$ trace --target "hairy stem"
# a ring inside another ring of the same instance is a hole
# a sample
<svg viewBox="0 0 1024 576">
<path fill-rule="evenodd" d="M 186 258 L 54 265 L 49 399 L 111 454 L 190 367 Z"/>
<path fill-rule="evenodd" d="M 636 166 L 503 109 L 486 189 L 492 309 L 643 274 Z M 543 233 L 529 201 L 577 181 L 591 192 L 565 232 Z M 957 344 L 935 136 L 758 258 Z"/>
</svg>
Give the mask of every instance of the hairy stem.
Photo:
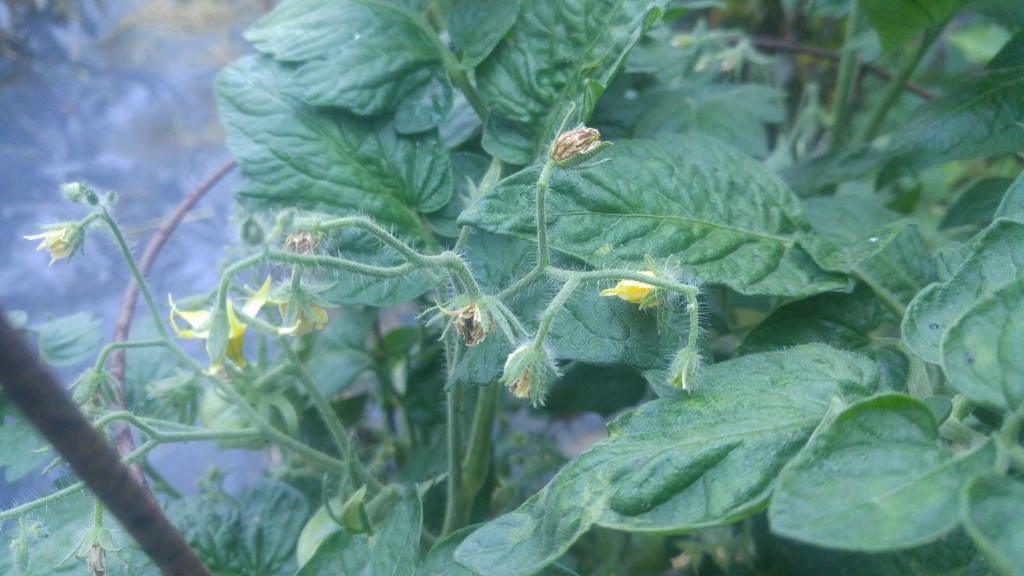
<svg viewBox="0 0 1024 576">
<path fill-rule="evenodd" d="M 137 284 L 161 339 L 170 341 L 166 328 L 161 320 L 161 315 L 158 310 L 155 301 L 142 273 L 119 227 L 104 207 L 101 217 L 112 234 L 130 269 L 132 276 Z"/>
<path fill-rule="evenodd" d="M 904 90 L 906 82 L 912 74 L 923 57 L 942 31 L 944 24 L 927 30 L 915 50 L 903 60 L 893 77 L 886 86 L 878 102 L 873 106 L 867 119 L 854 136 L 853 141 L 857 143 L 866 143 L 873 139 L 877 134 L 885 117 Z"/>
<path fill-rule="evenodd" d="M 302 389 L 313 402 L 315 407 L 327 426 L 340 453 L 350 469 L 352 476 L 360 482 L 367 485 L 372 494 L 380 491 L 383 487 L 379 481 L 364 468 L 354 453 L 350 437 L 344 429 L 344 426 L 331 406 L 329 401 L 316 385 L 292 348 L 290 343 L 283 337 L 279 337 L 279 346 L 284 352 L 294 369 Z"/>
<path fill-rule="evenodd" d="M 835 89 L 835 97 L 833 109 L 833 124 L 832 137 L 828 146 L 833 150 L 845 141 L 849 123 L 851 97 L 856 88 L 855 80 L 859 62 L 859 55 L 854 43 L 857 32 L 860 26 L 861 14 L 858 5 L 855 1 L 850 5 L 850 9 L 847 19 L 843 45 Z"/>
<path fill-rule="evenodd" d="M 551 173 L 555 165 L 554 159 L 548 159 L 543 168 L 537 182 L 536 199 L 536 218 L 538 253 L 538 260 L 537 267 L 543 269 L 550 265 L 550 256 L 547 238 L 546 193 Z"/>
<path fill-rule="evenodd" d="M 462 422 L 463 400 L 463 386 L 460 380 L 456 379 L 451 382 L 448 394 L 447 419 L 448 476 L 447 481 L 447 499 L 445 515 L 442 531 L 442 536 L 449 534 L 461 527 L 461 518 L 469 513 L 463 510 L 463 494 L 465 490 L 463 479 L 462 461 L 463 457 L 463 437 Z"/>
</svg>

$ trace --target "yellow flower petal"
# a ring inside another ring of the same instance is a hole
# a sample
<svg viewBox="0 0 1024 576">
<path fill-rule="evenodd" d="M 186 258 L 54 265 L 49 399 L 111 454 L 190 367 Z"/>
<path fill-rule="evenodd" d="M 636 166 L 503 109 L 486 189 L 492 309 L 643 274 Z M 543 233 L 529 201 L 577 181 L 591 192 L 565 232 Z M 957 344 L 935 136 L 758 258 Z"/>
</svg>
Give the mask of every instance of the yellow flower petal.
<svg viewBox="0 0 1024 576">
<path fill-rule="evenodd" d="M 654 297 L 654 293 L 657 289 L 656 287 L 646 283 L 630 280 L 622 280 L 618 282 L 614 288 L 606 289 L 600 292 L 600 296 L 615 296 L 628 302 L 635 304 L 641 305 L 642 308 L 653 307 L 657 305 L 657 301 Z M 654 276 L 652 272 L 643 271 L 642 274 L 649 276 Z"/>
<path fill-rule="evenodd" d="M 168 299 L 171 307 L 170 320 L 173 329 L 178 336 L 184 338 L 191 338 L 206 339 L 209 333 L 208 324 L 210 314 L 207 310 L 197 311 L 182 311 L 178 309 L 170 295 Z M 175 316 L 180 317 L 188 323 L 191 329 L 180 329 L 175 320 Z M 200 331 L 195 329 L 203 327 Z"/>
<path fill-rule="evenodd" d="M 267 302 L 271 286 L 271 278 L 269 275 L 259 290 L 252 294 L 243 307 L 243 311 L 247 316 L 254 317 Z"/>
<path fill-rule="evenodd" d="M 48 251 L 51 257 L 50 265 L 60 259 L 70 257 L 81 242 L 81 236 L 77 235 L 74 227 L 70 225 L 54 225 L 45 232 L 40 234 L 25 236 L 23 238 L 29 240 L 43 239 L 37 248 L 37 251 L 45 249 Z"/>
</svg>

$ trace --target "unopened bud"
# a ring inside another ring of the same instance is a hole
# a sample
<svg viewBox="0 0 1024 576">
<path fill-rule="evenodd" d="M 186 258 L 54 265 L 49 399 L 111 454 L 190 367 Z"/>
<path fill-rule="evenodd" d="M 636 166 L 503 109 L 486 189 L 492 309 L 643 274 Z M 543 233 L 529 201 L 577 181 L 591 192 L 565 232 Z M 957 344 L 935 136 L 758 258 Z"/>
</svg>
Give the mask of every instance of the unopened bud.
<svg viewBox="0 0 1024 576">
<path fill-rule="evenodd" d="M 551 147 L 550 157 L 557 162 L 563 163 L 593 152 L 601 145 L 600 134 L 598 130 L 581 126 L 581 127 L 562 133 Z"/>
<path fill-rule="evenodd" d="M 679 351 L 671 366 L 669 373 L 669 385 L 683 390 L 690 391 L 696 382 L 697 373 L 699 368 L 700 360 L 697 351 L 688 347 Z"/>
<path fill-rule="evenodd" d="M 265 234 L 263 226 L 254 217 L 250 216 L 242 222 L 240 229 L 240 234 L 243 242 L 251 246 L 257 246 L 263 243 L 265 238 Z"/>
<path fill-rule="evenodd" d="M 80 182 L 62 183 L 60 187 L 66 198 L 73 202 L 87 204 L 95 206 L 99 203 L 99 198 L 96 192 L 88 186 Z"/>
</svg>

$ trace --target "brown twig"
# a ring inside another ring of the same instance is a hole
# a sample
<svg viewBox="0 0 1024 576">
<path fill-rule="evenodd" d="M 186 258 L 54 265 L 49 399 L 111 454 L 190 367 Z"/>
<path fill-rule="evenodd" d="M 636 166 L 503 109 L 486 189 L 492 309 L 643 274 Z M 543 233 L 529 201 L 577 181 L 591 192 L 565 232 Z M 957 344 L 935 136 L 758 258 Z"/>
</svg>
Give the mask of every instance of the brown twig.
<svg viewBox="0 0 1024 576">
<path fill-rule="evenodd" d="M 758 48 L 805 54 L 838 62 L 841 58 L 839 53 L 814 46 L 794 43 L 779 39 L 753 36 L 748 37 L 751 43 Z M 882 68 L 861 62 L 860 66 L 863 72 L 867 72 L 885 80 L 891 80 L 892 73 Z M 905 88 L 925 100 L 931 100 L 935 98 L 934 94 L 926 89 L 912 82 L 906 82 Z"/>
<path fill-rule="evenodd" d="M 6 319 L 4 312 L 0 309 L 0 383 L 9 398 L 43 435 L 156 564 L 166 576 L 207 576 L 211 574 L 170 522 L 147 488 L 135 481 L 129 467 L 122 462 L 119 455 L 81 413 L 66 393 L 65 387 L 38 359 L 36 355 Z"/>
<path fill-rule="evenodd" d="M 233 159 L 223 164 L 188 194 L 163 221 L 148 243 L 139 261 L 139 269 L 143 275 L 148 274 L 159 252 L 178 225 L 196 202 L 237 166 Z M 133 278 L 126 287 L 116 321 L 113 337 L 113 342 L 122 342 L 127 338 L 139 292 L 138 284 Z M 123 410 L 125 406 L 124 395 L 125 350 L 119 349 L 114 351 L 110 358 L 109 371 L 113 385 L 113 395 L 112 410 Z M 114 427 L 114 437 L 118 452 L 123 456 L 133 451 L 135 447 L 129 426 L 123 422 L 115 422 Z M 145 479 L 140 467 L 134 463 L 130 468 L 136 481 L 144 486 Z"/>
</svg>

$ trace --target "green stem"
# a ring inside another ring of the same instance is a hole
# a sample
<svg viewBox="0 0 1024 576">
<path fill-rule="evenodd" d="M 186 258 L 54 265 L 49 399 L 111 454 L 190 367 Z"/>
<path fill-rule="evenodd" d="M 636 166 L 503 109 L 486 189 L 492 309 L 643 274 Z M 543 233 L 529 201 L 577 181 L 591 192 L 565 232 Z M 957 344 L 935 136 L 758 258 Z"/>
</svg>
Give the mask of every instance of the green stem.
<svg viewBox="0 0 1024 576">
<path fill-rule="evenodd" d="M 875 138 L 885 117 L 896 101 L 905 89 L 905 84 L 913 73 L 920 61 L 934 42 L 939 36 L 945 24 L 945 22 L 926 31 L 914 52 L 904 59 L 900 66 L 886 86 L 878 102 L 872 107 L 869 117 L 853 137 L 853 143 L 866 143 Z"/>
<path fill-rule="evenodd" d="M 459 235 L 453 248 L 453 250 L 457 253 L 461 252 L 464 248 L 470 236 L 472 230 L 472 226 L 462 226 Z"/>
<path fill-rule="evenodd" d="M 437 256 L 429 257 L 428 261 L 440 263 L 446 270 L 453 280 L 458 282 L 465 287 L 468 296 L 475 301 L 482 297 L 482 292 L 474 276 L 464 261 L 458 255 L 453 252 L 446 252 Z"/>
<path fill-rule="evenodd" d="M 147 441 L 123 458 L 125 464 L 131 464 L 142 458 L 157 446 L 166 443 L 211 440 L 245 440 L 263 437 L 257 430 L 236 430 L 214 431 L 198 430 L 190 433 L 170 433 Z M 83 490 L 88 486 L 83 482 L 79 481 L 69 485 L 53 493 L 19 506 L 0 512 L 0 524 L 11 518 L 16 518 L 65 499 Z"/>
<path fill-rule="evenodd" d="M 161 339 L 170 343 L 170 339 L 148 285 L 120 229 L 105 207 L 102 210 L 101 217 L 111 232 L 127 263 L 152 317 L 155 326 Z"/>
<path fill-rule="evenodd" d="M 857 3 L 850 3 L 850 9 L 847 19 L 840 62 L 838 68 L 838 75 L 835 90 L 835 99 L 833 109 L 833 124 L 832 137 L 829 143 L 829 148 L 833 150 L 845 141 L 849 124 L 851 96 L 856 88 L 855 80 L 859 63 L 859 55 L 854 42 L 857 32 L 860 27 L 861 14 Z"/>
<path fill-rule="evenodd" d="M 130 349 L 154 347 L 170 347 L 169 342 L 164 340 L 145 340 L 143 341 L 127 341 L 115 342 L 107 344 L 102 348 L 94 365 L 94 370 L 101 370 L 110 354 L 119 349 Z"/>
<path fill-rule="evenodd" d="M 945 422 L 940 425 L 939 431 L 941 437 L 951 442 L 968 446 L 976 446 L 988 440 L 986 435 L 974 429 L 959 421 L 950 418 Z"/>
<path fill-rule="evenodd" d="M 496 297 L 502 299 L 512 296 L 524 288 L 545 275 L 545 269 L 538 265 L 525 275 L 516 281 L 511 285 L 503 289 Z"/>
<path fill-rule="evenodd" d="M 1007 474 L 1014 465 L 1020 465 L 1017 461 L 1021 454 L 1018 443 L 1022 427 L 1024 423 L 1024 407 L 1009 414 L 1005 420 L 997 437 L 997 456 L 995 469 L 1002 474 Z"/>
<path fill-rule="evenodd" d="M 279 345 L 293 366 L 302 389 L 313 402 L 315 407 L 324 421 L 343 459 L 348 465 L 353 476 L 361 482 L 367 485 L 371 493 L 376 493 L 384 486 L 366 470 L 355 456 L 350 437 L 345 430 L 344 426 L 331 406 L 329 401 L 316 385 L 287 340 L 282 336 L 279 340 Z"/>
<path fill-rule="evenodd" d="M 957 394 L 952 400 L 951 418 L 962 422 L 967 416 L 971 414 L 976 407 L 976 403 L 962 395 Z"/>
<path fill-rule="evenodd" d="M 464 487 L 462 470 L 463 448 L 462 414 L 463 406 L 463 395 L 462 384 L 460 380 L 456 379 L 451 382 L 448 394 L 447 419 L 447 430 L 448 468 L 446 511 L 442 531 L 442 537 L 453 532 L 462 526 L 458 523 L 464 514 L 462 507 Z"/>
<path fill-rule="evenodd" d="M 178 500 L 184 496 L 169 483 L 163 475 L 151 465 L 147 459 L 143 459 L 139 463 L 141 467 L 150 481 L 154 492 L 162 492 L 173 500 Z"/>
<path fill-rule="evenodd" d="M 484 482 L 488 468 L 493 437 L 493 430 L 502 391 L 502 387 L 494 383 L 479 387 L 476 407 L 469 435 L 463 467 L 465 498 L 470 502 L 474 499 Z"/>
<path fill-rule="evenodd" d="M 541 346 L 546 336 L 555 317 L 564 305 L 573 292 L 579 285 L 579 281 L 575 278 L 571 278 L 564 284 L 556 295 L 549 303 L 540 319 L 537 332 L 534 339 L 533 346 Z"/>
<path fill-rule="evenodd" d="M 686 294 L 687 302 L 687 310 L 689 317 L 690 325 L 688 333 L 688 341 L 687 346 L 690 350 L 697 351 L 698 337 L 700 332 L 699 319 L 699 307 L 697 294 Z"/>
<path fill-rule="evenodd" d="M 302 443 L 296 439 L 276 429 L 243 397 L 229 384 L 217 375 L 207 373 L 204 366 L 180 348 L 175 346 L 171 349 L 178 358 L 197 372 L 205 374 L 212 384 L 244 413 L 265 438 L 291 450 L 313 462 L 317 463 L 334 472 L 343 473 L 347 472 L 346 464 Z M 220 291 L 220 298 L 226 299 L 226 283 L 222 280 Z M 224 278 L 231 275 L 226 272 Z M 239 264 L 243 263 L 247 259 L 243 259 Z"/>
<path fill-rule="evenodd" d="M 0 512 L 0 524 L 10 519 L 20 517 L 39 509 L 61 501 L 87 488 L 84 482 L 79 481 L 69 485 L 57 491 L 32 501 Z"/>
<path fill-rule="evenodd" d="M 879 299 L 897 318 L 902 319 L 906 313 L 906 306 L 901 302 L 890 292 L 886 288 L 864 273 L 855 265 L 850 273 L 854 278 L 866 284 L 875 294 Z"/>
<path fill-rule="evenodd" d="M 103 506 L 99 498 L 94 497 L 94 505 L 93 528 L 101 528 L 103 525 Z"/>
<path fill-rule="evenodd" d="M 550 265 L 550 256 L 547 237 L 546 195 L 546 191 L 552 170 L 556 162 L 552 159 L 548 159 L 543 168 L 537 182 L 536 189 L 536 218 L 538 253 L 538 262 L 537 267 L 543 269 Z"/>
<path fill-rule="evenodd" d="M 411 261 L 417 261 L 421 256 L 417 251 L 368 218 L 357 216 L 348 216 L 322 222 L 315 227 L 320 230 L 330 230 L 348 228 L 357 228 L 369 233 L 382 242 L 395 250 Z"/>
<path fill-rule="evenodd" d="M 469 524 L 472 505 L 486 478 L 491 453 L 493 429 L 502 389 L 496 382 L 477 388 L 478 392 L 473 420 L 461 465 L 460 488 L 456 493 L 449 493 L 449 508 L 446 512 L 445 535 Z"/>
</svg>

